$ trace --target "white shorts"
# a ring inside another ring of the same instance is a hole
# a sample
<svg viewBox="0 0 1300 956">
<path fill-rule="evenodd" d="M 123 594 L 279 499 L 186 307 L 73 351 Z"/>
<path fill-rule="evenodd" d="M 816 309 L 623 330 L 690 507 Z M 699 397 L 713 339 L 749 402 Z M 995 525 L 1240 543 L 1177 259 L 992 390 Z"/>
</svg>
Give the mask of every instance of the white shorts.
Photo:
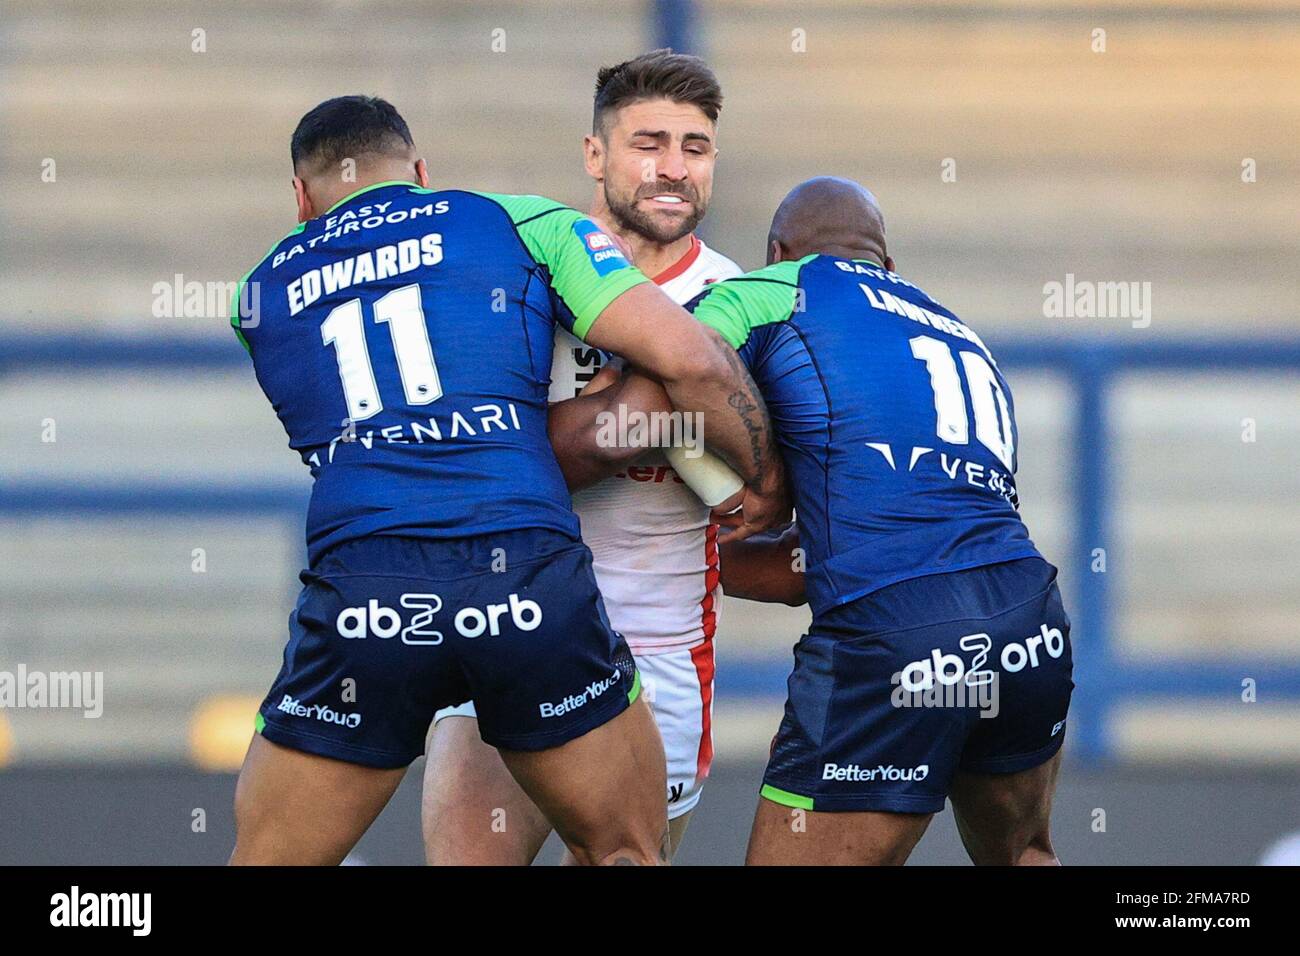
<svg viewBox="0 0 1300 956">
<path fill-rule="evenodd" d="M 673 819 L 693 810 L 698 802 L 712 762 L 713 748 L 711 731 L 714 667 L 713 643 L 710 639 L 693 647 L 646 655 L 634 653 L 644 696 L 652 711 L 663 740 L 667 762 L 668 818 Z M 440 710 L 435 714 L 434 722 L 450 716 L 477 717 L 471 701 Z"/>
</svg>

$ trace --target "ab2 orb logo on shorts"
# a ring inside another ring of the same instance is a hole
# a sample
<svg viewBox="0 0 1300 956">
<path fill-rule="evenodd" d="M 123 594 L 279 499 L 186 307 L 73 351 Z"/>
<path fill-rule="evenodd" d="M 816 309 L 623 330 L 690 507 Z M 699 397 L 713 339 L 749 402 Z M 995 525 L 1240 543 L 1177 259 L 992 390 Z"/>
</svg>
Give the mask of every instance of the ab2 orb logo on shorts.
<svg viewBox="0 0 1300 956">
<path fill-rule="evenodd" d="M 401 612 L 370 599 L 365 606 L 346 607 L 336 617 L 336 628 L 340 636 L 346 639 L 364 639 L 371 636 L 389 640 L 400 633 L 402 643 L 415 646 L 431 646 L 443 643 L 443 632 L 430 628 L 435 614 L 443 608 L 441 596 L 431 593 L 403 593 L 398 600 L 401 608 L 415 612 L 405 626 Z M 452 623 L 457 633 L 468 639 L 500 635 L 502 618 L 508 616 L 509 621 L 520 631 L 529 632 L 540 626 L 543 614 L 538 602 L 510 593 L 507 602 L 489 604 L 482 609 L 471 606 L 460 609 L 453 617 Z"/>
</svg>

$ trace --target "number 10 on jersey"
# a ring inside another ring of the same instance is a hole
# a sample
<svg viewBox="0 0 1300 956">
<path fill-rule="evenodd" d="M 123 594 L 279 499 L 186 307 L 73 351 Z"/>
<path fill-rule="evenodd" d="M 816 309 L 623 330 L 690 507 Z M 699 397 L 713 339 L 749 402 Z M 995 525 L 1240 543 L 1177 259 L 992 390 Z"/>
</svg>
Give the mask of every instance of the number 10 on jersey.
<svg viewBox="0 0 1300 956">
<path fill-rule="evenodd" d="M 1004 393 L 993 370 L 983 356 L 971 351 L 960 350 L 959 354 L 970 390 L 976 436 L 1010 471 L 1014 466 L 1014 438 L 1009 407 Z M 942 441 L 963 446 L 969 442 L 968 410 L 951 348 L 940 340 L 927 336 L 918 336 L 909 340 L 913 357 L 925 363 L 934 395 L 936 415 L 936 433 Z"/>
</svg>

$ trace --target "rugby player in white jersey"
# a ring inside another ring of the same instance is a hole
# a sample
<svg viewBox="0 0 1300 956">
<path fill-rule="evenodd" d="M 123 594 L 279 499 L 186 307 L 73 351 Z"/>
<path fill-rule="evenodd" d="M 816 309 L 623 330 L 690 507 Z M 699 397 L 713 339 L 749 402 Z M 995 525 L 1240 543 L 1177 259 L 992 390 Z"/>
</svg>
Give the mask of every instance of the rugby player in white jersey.
<svg viewBox="0 0 1300 956">
<path fill-rule="evenodd" d="M 628 641 L 665 745 L 671 849 L 675 851 L 698 799 L 712 759 L 713 642 L 720 601 L 717 525 L 710 522 L 710 509 L 681 481 L 661 451 L 651 450 L 612 476 L 574 494 L 573 501 L 611 623 Z M 709 203 L 716 155 L 716 122 L 723 97 L 713 72 L 699 59 L 660 49 L 598 72 L 592 133 L 584 141 L 586 171 L 596 181 L 592 213 L 626 245 L 635 264 L 673 300 L 685 304 L 708 285 L 741 273 L 734 262 L 709 248 L 693 233 Z M 428 862 L 446 865 L 528 864 L 536 857 L 551 827 L 507 771 L 498 753 L 480 739 L 472 702 L 438 713 L 428 744 L 422 818 Z M 573 398 L 598 374 L 607 357 L 560 329 L 555 345 L 550 396 L 553 403 Z"/>
</svg>

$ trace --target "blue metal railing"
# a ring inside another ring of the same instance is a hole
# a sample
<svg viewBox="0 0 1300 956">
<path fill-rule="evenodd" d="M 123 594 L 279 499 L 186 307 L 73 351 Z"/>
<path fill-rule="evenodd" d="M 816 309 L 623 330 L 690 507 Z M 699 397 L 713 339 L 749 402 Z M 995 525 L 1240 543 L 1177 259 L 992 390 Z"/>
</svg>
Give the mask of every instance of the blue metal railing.
<svg viewBox="0 0 1300 956">
<path fill-rule="evenodd" d="M 1109 395 L 1116 376 L 1140 371 L 1251 372 L 1300 370 L 1300 339 L 1141 343 L 1109 342 L 1027 341 L 1003 343 L 994 349 L 1002 368 L 1050 371 L 1068 377 L 1074 389 L 1076 408 L 1072 446 L 1081 453 L 1075 488 L 1073 526 L 1069 556 L 1078 570 L 1074 614 L 1076 642 L 1076 682 L 1081 688 L 1072 706 L 1073 754 L 1089 761 L 1109 754 L 1108 720 L 1117 703 L 1141 696 L 1215 696 L 1232 700 L 1240 693 L 1244 667 L 1237 661 L 1155 662 L 1126 661 L 1116 653 L 1112 623 L 1109 574 L 1090 571 L 1092 549 L 1101 548 L 1110 554 L 1113 534 L 1110 516 Z M 1300 664 L 1299 660 L 1249 667 L 1250 675 L 1280 693 L 1300 697 Z"/>
<path fill-rule="evenodd" d="M 1086 760 L 1104 759 L 1111 754 L 1109 720 L 1117 705 L 1144 697 L 1172 696 L 1193 697 L 1237 695 L 1245 672 L 1279 696 L 1300 697 L 1300 661 L 1253 661 L 1245 668 L 1239 659 L 1180 661 L 1128 661 L 1115 650 L 1108 574 L 1088 571 L 1093 548 L 1109 549 L 1114 538 L 1110 516 L 1108 400 L 1115 377 L 1140 371 L 1179 371 L 1245 373 L 1300 370 L 1300 339 L 1141 343 L 1058 339 L 990 340 L 1001 368 L 1010 372 L 1037 371 L 1065 378 L 1075 393 L 1072 445 L 1080 454 L 1073 500 L 1071 543 L 1064 564 L 1078 571 L 1071 614 L 1074 624 L 1076 694 L 1071 713 L 1073 755 Z M 85 483 L 18 480 L 0 481 L 0 509 L 9 516 L 146 514 L 182 516 L 257 515 L 281 517 L 299 529 L 307 500 L 304 490 L 279 486 L 230 488 L 172 482 L 89 485 Z M 29 336 L 0 339 L 0 375 L 20 371 L 67 372 L 109 368 L 137 370 L 181 368 L 210 373 L 250 367 L 246 355 L 232 342 Z M 717 676 L 720 694 L 782 695 L 789 661 L 745 662 L 724 660 Z"/>
</svg>

